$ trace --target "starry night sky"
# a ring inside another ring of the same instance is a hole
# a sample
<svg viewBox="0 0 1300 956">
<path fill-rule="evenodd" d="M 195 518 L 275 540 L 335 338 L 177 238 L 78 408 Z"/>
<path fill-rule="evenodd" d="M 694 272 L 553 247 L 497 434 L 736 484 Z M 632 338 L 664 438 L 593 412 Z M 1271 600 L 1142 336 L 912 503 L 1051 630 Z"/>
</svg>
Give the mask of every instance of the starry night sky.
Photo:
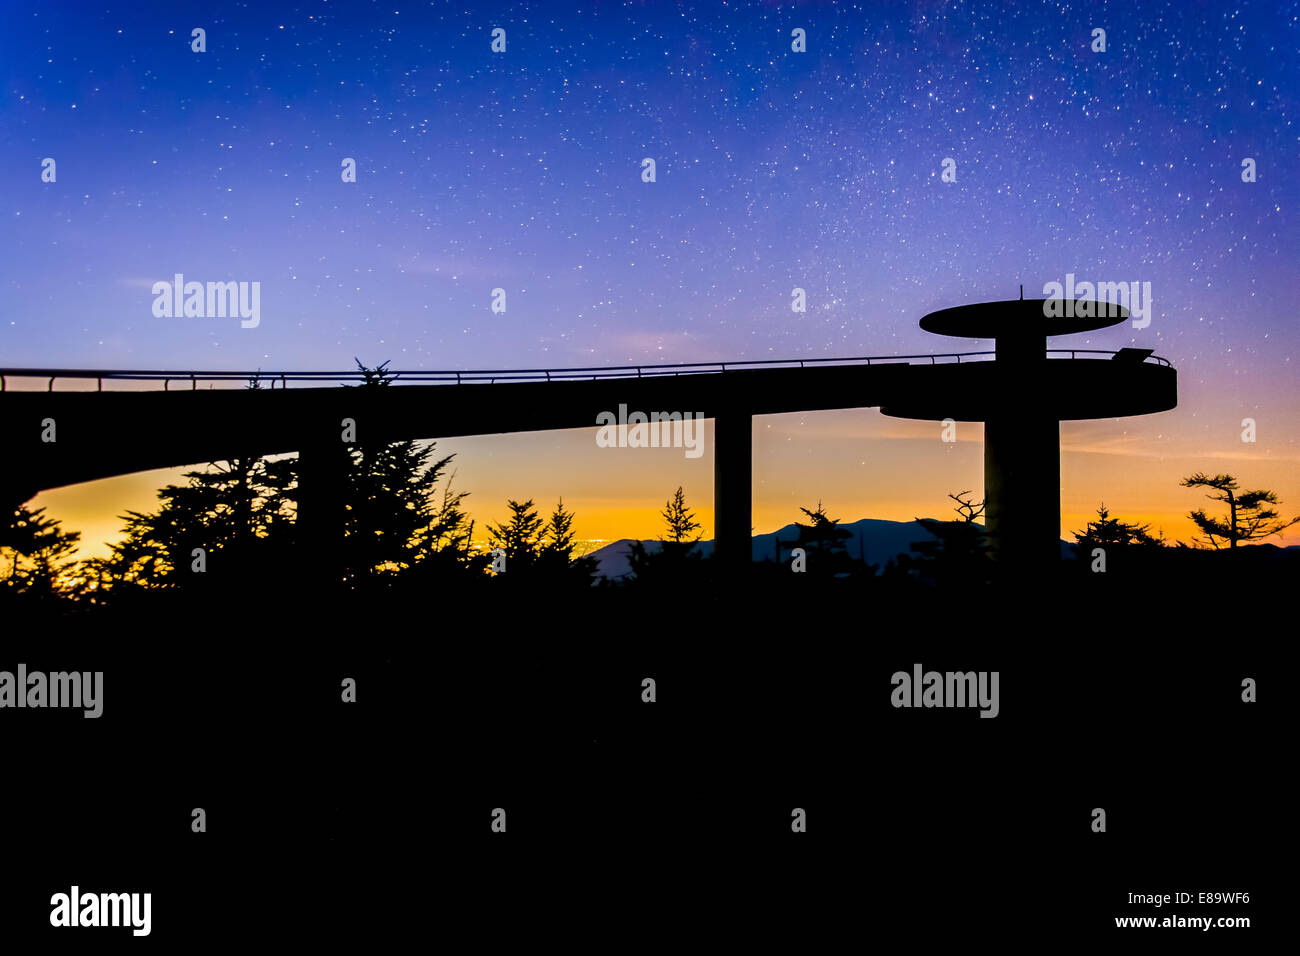
<svg viewBox="0 0 1300 956">
<path fill-rule="evenodd" d="M 559 4 L 215 4 L 7 7 L 0 16 L 0 211 L 4 225 L 0 366 L 322 369 L 391 360 L 394 368 L 499 368 L 870 355 L 991 348 L 989 342 L 931 337 L 916 327 L 922 313 L 968 301 L 1038 295 L 1048 280 L 1150 281 L 1152 322 L 1057 340 L 1057 347 L 1152 347 L 1180 368 L 1180 409 L 1157 417 L 1065 426 L 1063 526 L 1104 499 L 1125 517 L 1147 517 L 1186 537 L 1176 517 L 1201 501 L 1176 483 L 1187 470 L 1233 470 L 1300 507 L 1297 353 L 1300 231 L 1300 3 Z M 845 519 L 943 514 L 945 492 L 979 485 L 978 427 L 941 449 L 929 426 L 851 412 L 759 420 L 756 526 L 769 531 L 821 496 Z M 450 441 L 481 510 L 505 496 L 564 496 L 595 516 L 588 534 L 650 533 L 655 514 L 622 530 L 612 516 L 653 507 L 687 479 L 708 511 L 708 467 L 663 458 L 650 485 L 585 484 L 568 460 L 580 446 L 596 468 L 607 466 L 585 434 L 579 442 Z M 261 326 L 243 330 L 236 319 L 155 319 L 150 286 L 181 271 L 187 279 L 261 282 Z M 537 466 L 537 489 L 501 485 L 493 476 L 524 453 Z M 914 473 L 944 468 L 943 455 L 962 459 L 920 491 Z M 1258 443 L 1240 442 L 1242 417 L 1258 420 Z M 794 286 L 808 290 L 807 314 L 789 310 Z M 490 312 L 492 288 L 507 289 L 507 313 Z M 342 158 L 356 158 L 358 182 L 340 182 Z M 40 182 L 42 158 L 57 160 L 57 183 Z M 192 28 L 206 29 L 207 53 L 190 52 Z M 792 29 L 807 30 L 807 53 L 791 52 Z M 490 52 L 493 28 L 506 29 L 507 52 Z M 641 182 L 642 158 L 656 159 L 657 182 Z M 1258 182 L 1241 182 L 1243 158 L 1256 159 Z M 1107 52 L 1091 51 L 1093 28 L 1107 30 Z M 944 158 L 956 160 L 957 182 L 939 180 Z"/>
</svg>

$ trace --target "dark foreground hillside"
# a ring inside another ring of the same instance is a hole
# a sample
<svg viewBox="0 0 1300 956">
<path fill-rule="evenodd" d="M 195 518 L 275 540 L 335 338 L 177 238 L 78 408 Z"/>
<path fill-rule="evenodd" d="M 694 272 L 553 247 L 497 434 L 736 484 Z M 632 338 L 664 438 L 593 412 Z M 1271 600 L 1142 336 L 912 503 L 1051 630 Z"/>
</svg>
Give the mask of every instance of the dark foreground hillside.
<svg viewBox="0 0 1300 956">
<path fill-rule="evenodd" d="M 1169 551 L 1095 575 L 1071 563 L 1037 584 L 926 578 L 820 579 L 757 566 L 744 584 L 721 584 L 705 562 L 694 580 L 556 592 L 498 579 L 415 593 L 336 594 L 305 582 L 248 582 L 199 594 L 155 594 L 134 606 L 59 617 L 37 608 L 6 608 L 5 668 L 104 670 L 103 717 L 31 709 L 11 712 L 25 745 L 10 755 L 10 843 L 33 877 L 4 902 L 6 926 L 49 911 L 48 897 L 78 879 L 84 888 L 152 890 L 156 938 L 245 937 L 255 926 L 310 937 L 422 932 L 431 927 L 469 926 L 484 941 L 510 929 L 490 915 L 508 900 L 531 924 L 581 936 L 612 915 L 658 926 L 700 910 L 725 924 L 862 938 L 901 927 L 962 935 L 981 927 L 1005 939 L 1042 928 L 1114 935 L 1113 917 L 1148 913 L 1127 903 L 1129 892 L 1256 890 L 1249 906 L 1182 907 L 1189 913 L 1262 916 L 1268 899 L 1255 881 L 1274 867 L 1277 843 L 1264 828 L 1279 797 L 1280 650 L 1294 627 L 1287 601 L 1296 580 L 1296 553 L 1256 547 L 1235 554 Z M 984 720 L 975 708 L 894 708 L 891 676 L 923 670 L 999 673 L 997 717 Z M 206 809 L 208 833 L 190 832 L 193 808 Z M 1242 701 L 1245 679 L 1258 680 L 1258 703 Z M 1107 832 L 1091 831 L 1093 809 L 1106 809 Z M 806 812 L 806 833 L 791 832 L 795 808 Z M 506 833 L 490 829 L 495 809 L 506 810 Z M 356 681 L 355 703 L 340 699 L 347 678 Z M 326 910 L 329 920 L 300 920 L 293 914 Z"/>
</svg>

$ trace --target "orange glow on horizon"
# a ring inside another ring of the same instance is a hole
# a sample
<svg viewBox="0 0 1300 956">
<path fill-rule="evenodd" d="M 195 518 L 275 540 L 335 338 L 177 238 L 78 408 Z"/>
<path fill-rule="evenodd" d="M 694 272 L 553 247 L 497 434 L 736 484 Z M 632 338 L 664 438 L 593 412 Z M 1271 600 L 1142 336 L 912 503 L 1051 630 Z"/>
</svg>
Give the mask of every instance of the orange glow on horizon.
<svg viewBox="0 0 1300 956">
<path fill-rule="evenodd" d="M 845 524 L 865 517 L 907 522 L 919 517 L 955 518 L 948 494 L 971 490 L 977 500 L 982 494 L 982 427 L 959 422 L 956 442 L 940 442 L 938 423 L 891 420 L 870 409 L 853 411 L 765 416 L 754 420 L 754 533 L 768 533 L 803 518 L 800 507 L 815 508 L 819 500 Z M 454 488 L 471 492 L 465 503 L 475 524 L 475 541 L 485 541 L 488 525 L 506 518 L 506 500 L 532 498 L 544 516 L 562 496 L 566 507 L 576 513 L 575 528 L 579 540 L 657 537 L 663 524 L 659 513 L 680 483 L 707 539 L 713 534 L 711 422 L 704 422 L 704 455 L 690 460 L 678 449 L 608 449 L 595 446 L 595 428 L 440 440 L 435 444 L 438 457 L 453 453 Z M 1180 478 L 1199 470 L 1232 472 L 1244 488 L 1265 487 L 1278 493 L 1283 517 L 1300 513 L 1300 469 L 1287 447 L 1244 450 L 1227 442 L 1207 454 L 1169 438 L 1167 417 L 1063 424 L 1061 537 L 1068 541 L 1093 518 L 1102 501 L 1120 520 L 1149 524 L 1169 542 L 1190 542 L 1197 531 L 1186 514 L 1194 508 L 1221 509 L 1196 491 L 1179 487 Z M 154 509 L 157 490 L 194 466 L 122 476 L 41 493 L 32 504 L 82 534 L 82 556 L 107 555 L 107 542 L 120 538 L 123 511 Z M 1300 525 L 1266 540 L 1280 546 L 1300 544 Z"/>
</svg>

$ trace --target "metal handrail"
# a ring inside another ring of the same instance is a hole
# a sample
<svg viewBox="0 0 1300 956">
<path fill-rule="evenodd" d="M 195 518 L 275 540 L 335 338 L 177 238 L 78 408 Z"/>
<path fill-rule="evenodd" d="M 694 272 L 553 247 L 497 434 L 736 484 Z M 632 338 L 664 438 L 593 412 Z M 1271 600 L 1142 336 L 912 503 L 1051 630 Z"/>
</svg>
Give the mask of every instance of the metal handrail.
<svg viewBox="0 0 1300 956">
<path fill-rule="evenodd" d="M 538 381 L 545 382 L 689 374 L 725 374 L 774 367 L 805 369 L 818 365 L 893 364 L 938 364 L 938 359 L 951 359 L 955 365 L 965 360 L 988 361 L 994 350 L 962 353 L 778 360 L 714 363 L 683 363 L 658 366 L 607 366 L 549 369 L 479 370 L 409 370 L 384 373 L 408 383 L 459 384 Z M 104 379 L 123 381 L 163 381 L 165 390 L 169 390 L 170 380 L 189 378 L 192 390 L 196 390 L 198 381 L 248 381 L 254 378 L 279 380 L 281 389 L 288 387 L 289 382 L 319 383 L 361 381 L 365 379 L 361 370 L 335 371 L 132 370 L 101 369 L 0 368 L 0 391 L 6 391 L 8 378 L 48 378 L 47 390 L 52 391 L 56 379 L 95 379 L 101 392 Z M 1046 355 L 1068 355 L 1072 361 L 1080 355 L 1115 355 L 1117 351 L 1088 349 L 1050 349 Z M 1171 361 L 1152 354 L 1143 359 L 1171 368 Z"/>
</svg>

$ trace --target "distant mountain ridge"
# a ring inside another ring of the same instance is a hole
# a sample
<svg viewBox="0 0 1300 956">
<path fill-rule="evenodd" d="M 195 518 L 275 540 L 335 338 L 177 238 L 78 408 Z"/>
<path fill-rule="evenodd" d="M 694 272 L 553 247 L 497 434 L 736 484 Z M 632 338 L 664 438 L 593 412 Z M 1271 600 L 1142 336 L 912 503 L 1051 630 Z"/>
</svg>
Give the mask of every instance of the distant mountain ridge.
<svg viewBox="0 0 1300 956">
<path fill-rule="evenodd" d="M 895 559 L 901 554 L 920 556 L 912 547 L 913 542 L 936 540 L 916 521 L 898 521 L 864 518 L 855 522 L 838 525 L 853 535 L 845 543 L 850 556 L 878 566 L 878 574 L 888 561 Z M 616 580 L 630 574 L 626 555 L 635 539 L 620 539 L 590 553 L 597 561 L 597 576 Z M 798 538 L 797 524 L 791 523 L 773 532 L 752 536 L 751 541 L 752 561 L 777 561 L 777 542 L 788 545 Z M 1279 552 L 1300 552 L 1300 544 L 1283 547 L 1264 542 L 1247 547 Z M 1076 558 L 1074 542 L 1061 540 L 1061 559 L 1068 560 Z M 696 548 L 705 556 L 712 555 L 713 539 L 699 541 Z M 657 540 L 642 540 L 649 553 L 657 552 L 661 546 Z M 782 549 L 782 557 L 788 559 L 789 551 L 788 547 Z"/>
<path fill-rule="evenodd" d="M 844 543 L 851 558 L 862 559 L 883 569 L 886 563 L 901 554 L 919 555 L 912 547 L 912 543 L 935 539 L 916 521 L 898 521 L 865 518 L 851 523 L 839 524 L 853 536 Z M 597 576 L 616 580 L 630 574 L 626 556 L 635 539 L 620 539 L 590 553 L 597 561 Z M 778 541 L 787 545 L 797 539 L 798 529 L 794 522 L 773 532 L 752 536 L 751 541 L 752 561 L 776 561 Z M 704 556 L 710 556 L 714 542 L 710 539 L 699 542 L 697 547 Z M 1062 542 L 1062 558 L 1072 558 L 1074 554 L 1072 543 Z M 650 554 L 659 550 L 659 541 L 650 540 L 642 542 Z M 782 556 L 788 557 L 788 547 L 782 550 Z"/>
</svg>

